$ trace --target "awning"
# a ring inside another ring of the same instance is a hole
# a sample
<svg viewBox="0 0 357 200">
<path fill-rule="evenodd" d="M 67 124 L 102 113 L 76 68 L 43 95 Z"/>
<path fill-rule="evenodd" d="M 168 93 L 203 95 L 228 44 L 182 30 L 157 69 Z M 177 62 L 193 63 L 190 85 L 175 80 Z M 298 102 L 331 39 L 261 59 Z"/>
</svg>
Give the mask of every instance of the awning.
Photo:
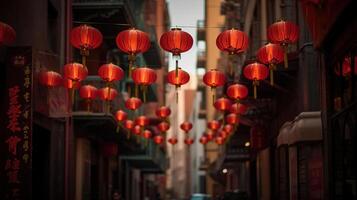
<svg viewBox="0 0 357 200">
<path fill-rule="evenodd" d="M 298 115 L 293 121 L 284 123 L 280 130 L 277 140 L 278 146 L 286 144 L 291 145 L 301 142 L 314 141 L 318 141 L 322 140 L 322 129 L 321 114 L 320 110 L 315 112 L 303 112 Z"/>
</svg>

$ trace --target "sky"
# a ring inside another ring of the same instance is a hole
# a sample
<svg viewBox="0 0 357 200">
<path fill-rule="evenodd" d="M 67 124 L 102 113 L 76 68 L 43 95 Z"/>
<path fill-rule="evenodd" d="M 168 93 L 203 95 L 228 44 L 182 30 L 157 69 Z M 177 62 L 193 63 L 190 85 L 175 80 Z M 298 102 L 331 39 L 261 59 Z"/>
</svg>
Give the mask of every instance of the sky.
<svg viewBox="0 0 357 200">
<path fill-rule="evenodd" d="M 181 54 L 181 59 L 179 62 L 179 66 L 186 71 L 191 74 L 196 72 L 197 45 L 196 40 L 196 30 L 197 20 L 204 20 L 204 0 L 167 0 L 167 4 L 168 3 L 172 27 L 181 27 L 183 31 L 190 33 L 193 38 L 194 42 L 192 48 L 187 52 Z M 170 57 L 170 70 L 174 68 L 174 63 L 172 57 Z M 184 27 L 188 25 L 190 27 Z"/>
</svg>

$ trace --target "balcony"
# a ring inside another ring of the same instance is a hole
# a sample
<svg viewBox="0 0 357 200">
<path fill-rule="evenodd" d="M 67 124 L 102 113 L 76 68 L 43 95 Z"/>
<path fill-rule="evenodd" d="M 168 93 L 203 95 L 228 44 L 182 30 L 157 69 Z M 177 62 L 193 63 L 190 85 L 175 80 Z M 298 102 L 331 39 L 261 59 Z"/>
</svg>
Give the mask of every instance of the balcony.
<svg viewBox="0 0 357 200">
<path fill-rule="evenodd" d="M 206 34 L 205 21 L 203 20 L 198 20 L 197 23 L 197 41 L 205 41 L 206 39 Z"/>
<path fill-rule="evenodd" d="M 197 68 L 204 68 L 205 70 L 206 66 L 206 54 L 205 50 L 198 50 L 197 53 Z"/>
</svg>

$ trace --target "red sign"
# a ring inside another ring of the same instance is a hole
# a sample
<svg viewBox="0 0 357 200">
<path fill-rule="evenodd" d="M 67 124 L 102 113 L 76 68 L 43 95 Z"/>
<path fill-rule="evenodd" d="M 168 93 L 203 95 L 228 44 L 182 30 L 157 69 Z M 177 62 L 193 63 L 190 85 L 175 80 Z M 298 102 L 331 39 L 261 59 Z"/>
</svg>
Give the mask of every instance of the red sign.
<svg viewBox="0 0 357 200">
<path fill-rule="evenodd" d="M 2 123 L 0 135 L 0 197 L 5 200 L 26 199 L 31 199 L 31 149 L 32 127 L 32 105 L 31 101 L 32 97 L 32 51 L 30 47 L 14 47 L 7 49 L 6 76 L 6 90 L 3 96 L 3 104 Z"/>
</svg>

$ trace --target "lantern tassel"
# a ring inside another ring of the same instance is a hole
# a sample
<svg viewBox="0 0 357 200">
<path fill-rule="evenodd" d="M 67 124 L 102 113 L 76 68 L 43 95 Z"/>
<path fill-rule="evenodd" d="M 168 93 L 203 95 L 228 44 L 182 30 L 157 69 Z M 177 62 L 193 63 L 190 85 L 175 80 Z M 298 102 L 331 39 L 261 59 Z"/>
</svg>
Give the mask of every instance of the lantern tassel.
<svg viewBox="0 0 357 200">
<path fill-rule="evenodd" d="M 127 130 L 127 140 L 131 139 L 130 138 L 130 132 L 131 131 Z"/>
<path fill-rule="evenodd" d="M 287 69 L 288 67 L 288 55 L 287 54 L 288 48 L 287 44 L 285 44 L 283 45 L 284 51 L 284 68 Z"/>
<path fill-rule="evenodd" d="M 175 73 L 177 79 L 178 76 L 178 68 L 179 70 L 178 64 L 178 60 L 176 60 L 175 63 L 176 63 L 175 68 Z"/>
<path fill-rule="evenodd" d="M 86 66 L 86 56 L 84 55 L 82 55 L 82 62 L 83 66 Z"/>
<path fill-rule="evenodd" d="M 270 83 L 273 87 L 274 83 L 274 66 L 272 63 L 269 68 L 270 68 Z"/>
<path fill-rule="evenodd" d="M 116 133 L 119 133 L 120 129 L 120 125 L 121 127 L 120 122 L 117 123 Z"/>
<path fill-rule="evenodd" d="M 176 91 L 176 104 L 178 104 L 178 89 L 177 85 L 175 89 Z"/>
<path fill-rule="evenodd" d="M 211 87 L 212 95 L 212 105 L 214 105 L 215 99 L 215 87 Z"/>
<path fill-rule="evenodd" d="M 135 97 L 139 98 L 138 97 L 138 85 L 136 83 L 135 88 Z"/>
<path fill-rule="evenodd" d="M 145 104 L 146 102 L 146 98 L 147 90 L 147 86 L 143 85 L 145 86 L 141 86 L 144 88 L 142 88 L 143 92 L 143 100 Z"/>
<path fill-rule="evenodd" d="M 132 74 L 132 70 L 134 63 L 136 59 L 136 58 L 135 54 L 130 54 L 128 58 L 129 60 L 129 65 L 128 78 L 130 79 Z"/>
<path fill-rule="evenodd" d="M 254 91 L 254 99 L 257 99 L 257 89 L 258 81 L 256 80 L 253 81 Z"/>
<path fill-rule="evenodd" d="M 91 105 L 91 100 L 89 99 L 86 100 L 87 106 L 87 111 L 89 114 Z"/>
</svg>

